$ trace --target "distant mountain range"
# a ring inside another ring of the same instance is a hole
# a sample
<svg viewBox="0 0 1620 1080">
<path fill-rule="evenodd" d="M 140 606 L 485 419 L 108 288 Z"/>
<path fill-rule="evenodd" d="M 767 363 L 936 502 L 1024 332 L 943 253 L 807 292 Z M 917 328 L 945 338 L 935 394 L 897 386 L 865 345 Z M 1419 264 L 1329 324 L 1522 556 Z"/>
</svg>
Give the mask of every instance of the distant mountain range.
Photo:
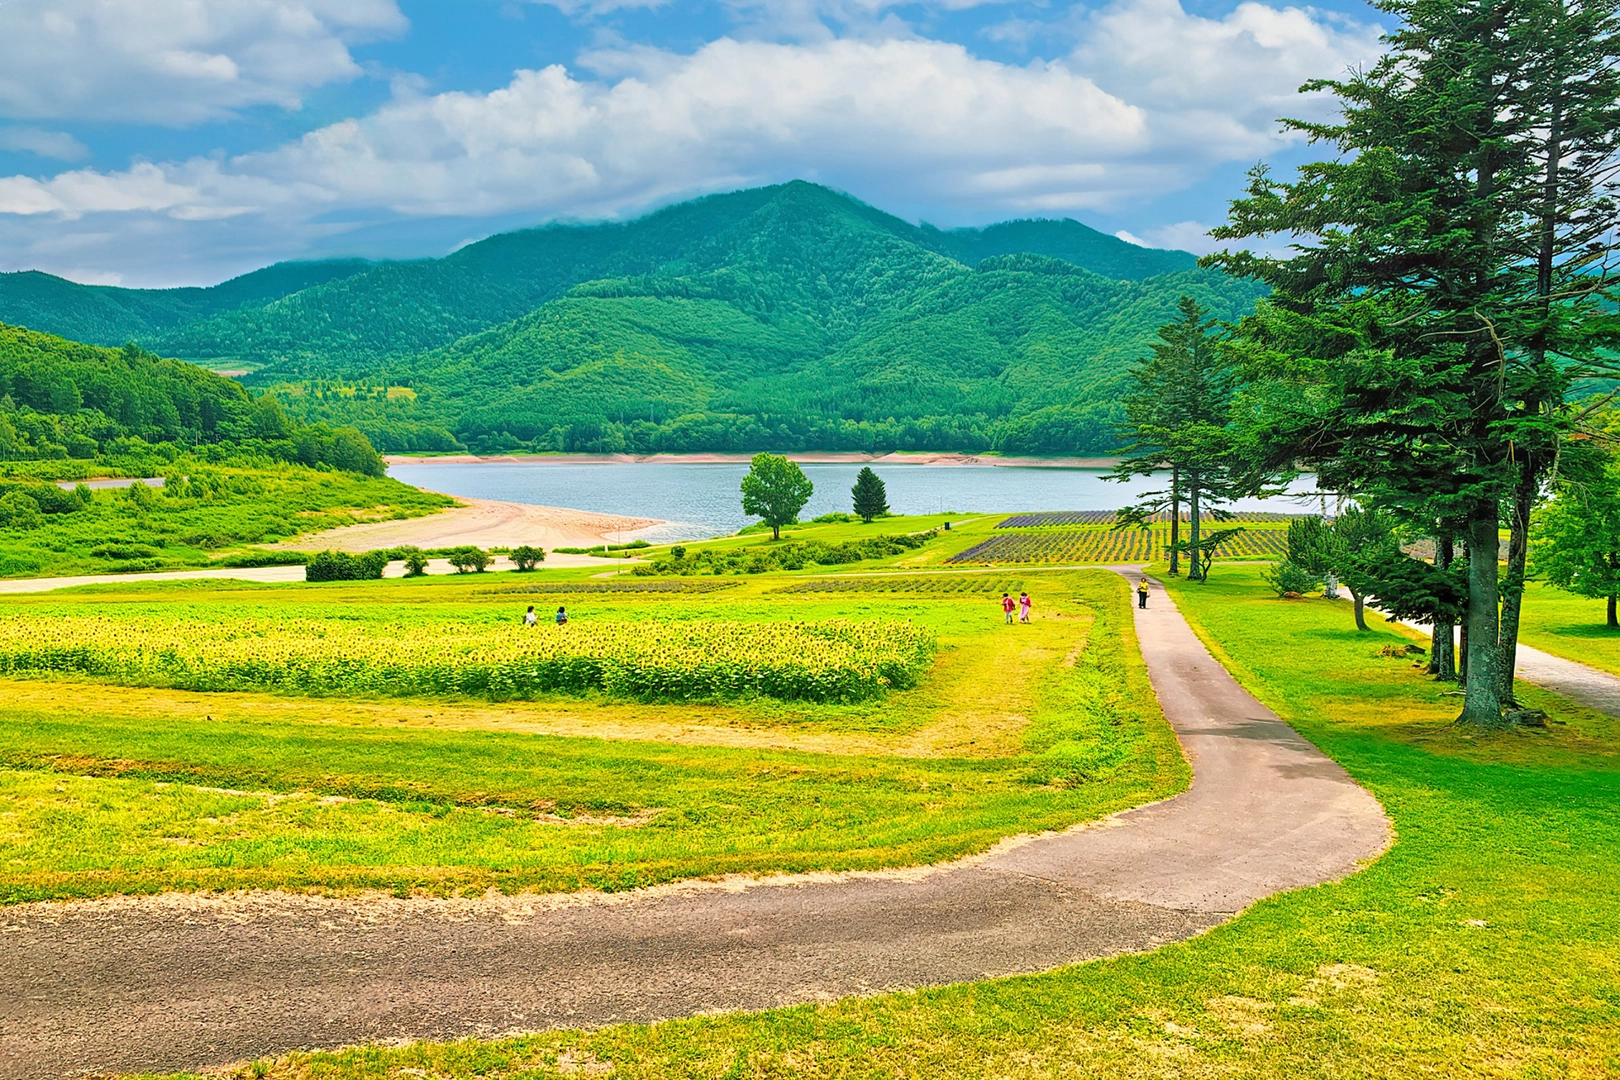
<svg viewBox="0 0 1620 1080">
<path fill-rule="evenodd" d="M 1197 268 L 1191 254 L 1134 246 L 1070 220 L 1028 220 L 959 231 L 913 225 L 822 186 L 795 182 L 688 201 L 628 223 L 549 226 L 494 236 L 439 259 L 374 263 L 356 260 L 279 264 L 206 289 L 141 290 L 79 285 L 40 273 L 0 274 L 0 321 L 101 345 L 127 342 L 221 370 L 245 369 L 248 384 L 271 389 L 295 417 L 356 424 L 382 449 L 649 451 L 776 449 L 995 449 L 1026 453 L 1097 452 L 1114 447 L 1124 371 L 1187 293 L 1226 319 L 1244 314 L 1260 294 L 1258 287 Z"/>
</svg>

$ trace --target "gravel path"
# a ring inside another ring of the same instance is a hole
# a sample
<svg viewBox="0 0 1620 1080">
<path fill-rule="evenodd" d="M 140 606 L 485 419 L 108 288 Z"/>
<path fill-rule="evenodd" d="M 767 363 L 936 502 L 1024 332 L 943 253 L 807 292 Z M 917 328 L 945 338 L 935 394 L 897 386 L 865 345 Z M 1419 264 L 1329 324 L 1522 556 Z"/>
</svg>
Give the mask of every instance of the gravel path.
<svg viewBox="0 0 1620 1080">
<path fill-rule="evenodd" d="M 1386 848 L 1390 833 L 1380 806 L 1344 773 L 1240 688 L 1199 643 L 1162 590 L 1135 619 L 1154 687 L 1196 771 L 1192 787 L 1180 796 L 1066 832 L 1003 845 L 989 855 L 945 867 L 877 874 L 803 876 L 760 883 L 695 883 L 612 897 L 534 897 L 468 901 L 332 900 L 261 893 L 235 897 L 170 896 L 0 908 L 0 1076 L 27 1078 L 77 1073 L 195 1068 L 302 1047 L 327 1047 L 373 1039 L 429 1038 L 667 1018 L 714 1010 L 750 1009 L 1025 972 L 1159 945 L 1199 934 L 1269 893 L 1341 877 Z"/>
</svg>

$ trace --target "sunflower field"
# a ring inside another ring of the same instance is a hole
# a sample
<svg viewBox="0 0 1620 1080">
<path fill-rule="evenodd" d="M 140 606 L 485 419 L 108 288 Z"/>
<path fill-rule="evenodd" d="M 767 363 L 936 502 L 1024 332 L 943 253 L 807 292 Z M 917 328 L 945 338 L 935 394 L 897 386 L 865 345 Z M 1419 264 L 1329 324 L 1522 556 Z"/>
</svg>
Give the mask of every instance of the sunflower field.
<svg viewBox="0 0 1620 1080">
<path fill-rule="evenodd" d="M 912 687 L 931 662 L 937 645 L 931 632 L 899 620 L 744 623 L 700 620 L 643 620 L 530 628 L 444 621 L 431 626 L 314 618 L 205 620 L 139 615 L 18 615 L 0 617 L 0 674 L 65 673 L 99 677 L 123 684 L 205 691 L 265 690 L 283 693 L 370 696 L 460 696 L 509 701 L 552 692 L 600 691 L 643 700 L 697 700 L 761 696 L 791 700 L 848 702 L 871 699 L 891 689 Z"/>
</svg>

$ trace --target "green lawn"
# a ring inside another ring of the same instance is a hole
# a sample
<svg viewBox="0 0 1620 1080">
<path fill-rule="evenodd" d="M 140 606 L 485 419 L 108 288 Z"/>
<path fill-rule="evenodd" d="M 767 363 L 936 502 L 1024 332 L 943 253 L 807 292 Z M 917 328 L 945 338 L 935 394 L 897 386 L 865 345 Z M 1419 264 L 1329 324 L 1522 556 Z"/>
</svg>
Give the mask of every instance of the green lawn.
<svg viewBox="0 0 1620 1080">
<path fill-rule="evenodd" d="M 1226 567 L 1206 586 L 1171 585 L 1184 610 L 1246 684 L 1378 795 L 1394 821 L 1398 843 L 1372 867 L 1345 881 L 1274 897 L 1205 936 L 1145 955 L 1095 962 L 1042 975 L 764 1012 L 500 1040 L 353 1049 L 256 1063 L 237 1075 L 312 1078 L 566 1076 L 595 1072 L 618 1077 L 1299 1077 L 1608 1077 L 1620 1072 L 1620 744 L 1615 722 L 1541 697 L 1556 721 L 1548 731 L 1471 735 L 1450 725 L 1458 704 L 1405 660 L 1379 656 L 1380 646 L 1406 640 L 1385 629 L 1358 635 L 1345 604 L 1273 599 L 1252 568 Z"/>
<path fill-rule="evenodd" d="M 1007 628 L 989 594 L 775 593 L 788 579 L 762 576 L 705 596 L 564 594 L 579 629 L 645 619 L 790 621 L 878 616 L 920 623 L 939 635 L 940 654 L 920 685 L 876 701 L 825 705 L 764 699 L 653 705 L 593 693 L 502 705 L 443 698 L 352 698 L 192 693 L 56 678 L 0 682 L 6 704 L 0 743 L 0 902 L 179 889 L 269 887 L 438 893 L 632 887 L 699 875 L 914 865 L 971 854 L 1017 832 L 1059 828 L 1170 793 L 1185 783 L 1185 767 L 1148 691 L 1120 579 L 1103 571 L 1045 575 L 1040 620 Z M 307 615 L 427 637 L 452 620 L 516 626 L 528 594 L 488 593 L 489 579 L 432 579 L 319 587 L 149 586 L 0 600 L 0 619 L 84 610 L 121 627 L 154 617 L 289 621 Z"/>
</svg>

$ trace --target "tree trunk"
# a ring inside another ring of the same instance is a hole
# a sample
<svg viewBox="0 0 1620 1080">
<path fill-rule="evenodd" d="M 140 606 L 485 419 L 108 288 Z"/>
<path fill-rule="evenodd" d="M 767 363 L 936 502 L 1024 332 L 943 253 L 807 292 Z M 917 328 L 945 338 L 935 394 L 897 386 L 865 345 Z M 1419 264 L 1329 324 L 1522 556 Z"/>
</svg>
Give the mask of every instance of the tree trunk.
<svg viewBox="0 0 1620 1080">
<path fill-rule="evenodd" d="M 1455 623 L 1437 618 L 1433 625 L 1429 672 L 1440 680 L 1454 681 L 1457 677 L 1455 662 Z M 1435 565 L 1441 569 L 1449 568 L 1454 556 L 1454 542 L 1449 535 L 1436 538 Z"/>
<path fill-rule="evenodd" d="M 1364 597 L 1362 593 L 1352 587 L 1351 591 L 1352 595 L 1355 621 L 1358 631 L 1367 632 L 1369 628 L 1366 623 L 1364 613 Z"/>
<path fill-rule="evenodd" d="M 1501 696 L 1504 703 L 1515 704 L 1514 675 L 1516 668 L 1516 650 L 1520 621 L 1527 557 L 1528 531 L 1540 474 L 1533 456 L 1527 454 L 1520 465 L 1514 488 L 1511 511 L 1510 536 L 1506 574 L 1502 584 L 1502 599 L 1499 631 L 1501 676 L 1503 681 Z"/>
<path fill-rule="evenodd" d="M 780 526 L 776 523 L 772 523 L 773 537 L 773 541 L 779 541 L 780 537 Z"/>
<path fill-rule="evenodd" d="M 1180 554 L 1176 547 L 1179 543 L 1180 535 L 1180 524 L 1179 520 L 1181 501 L 1179 466 L 1172 466 L 1172 473 L 1170 493 L 1171 520 L 1170 525 L 1170 541 L 1171 545 L 1169 555 L 1168 574 L 1174 576 L 1179 574 L 1179 562 Z"/>
<path fill-rule="evenodd" d="M 1607 616 L 1606 625 L 1611 628 L 1620 627 L 1620 620 L 1617 620 L 1617 595 L 1612 593 L 1607 598 Z"/>
<path fill-rule="evenodd" d="M 1492 499 L 1476 507 L 1468 522 L 1468 595 L 1466 664 L 1464 708 L 1459 721 L 1479 727 L 1499 727 L 1502 723 L 1502 706 L 1498 615 L 1499 595 L 1498 566 L 1498 515 L 1496 502 Z"/>
<path fill-rule="evenodd" d="M 1190 520 L 1189 525 L 1190 553 L 1189 580 L 1203 580 L 1202 562 L 1198 548 L 1201 527 L 1200 514 L 1199 484 L 1196 470 L 1190 474 L 1188 483 Z"/>
</svg>

